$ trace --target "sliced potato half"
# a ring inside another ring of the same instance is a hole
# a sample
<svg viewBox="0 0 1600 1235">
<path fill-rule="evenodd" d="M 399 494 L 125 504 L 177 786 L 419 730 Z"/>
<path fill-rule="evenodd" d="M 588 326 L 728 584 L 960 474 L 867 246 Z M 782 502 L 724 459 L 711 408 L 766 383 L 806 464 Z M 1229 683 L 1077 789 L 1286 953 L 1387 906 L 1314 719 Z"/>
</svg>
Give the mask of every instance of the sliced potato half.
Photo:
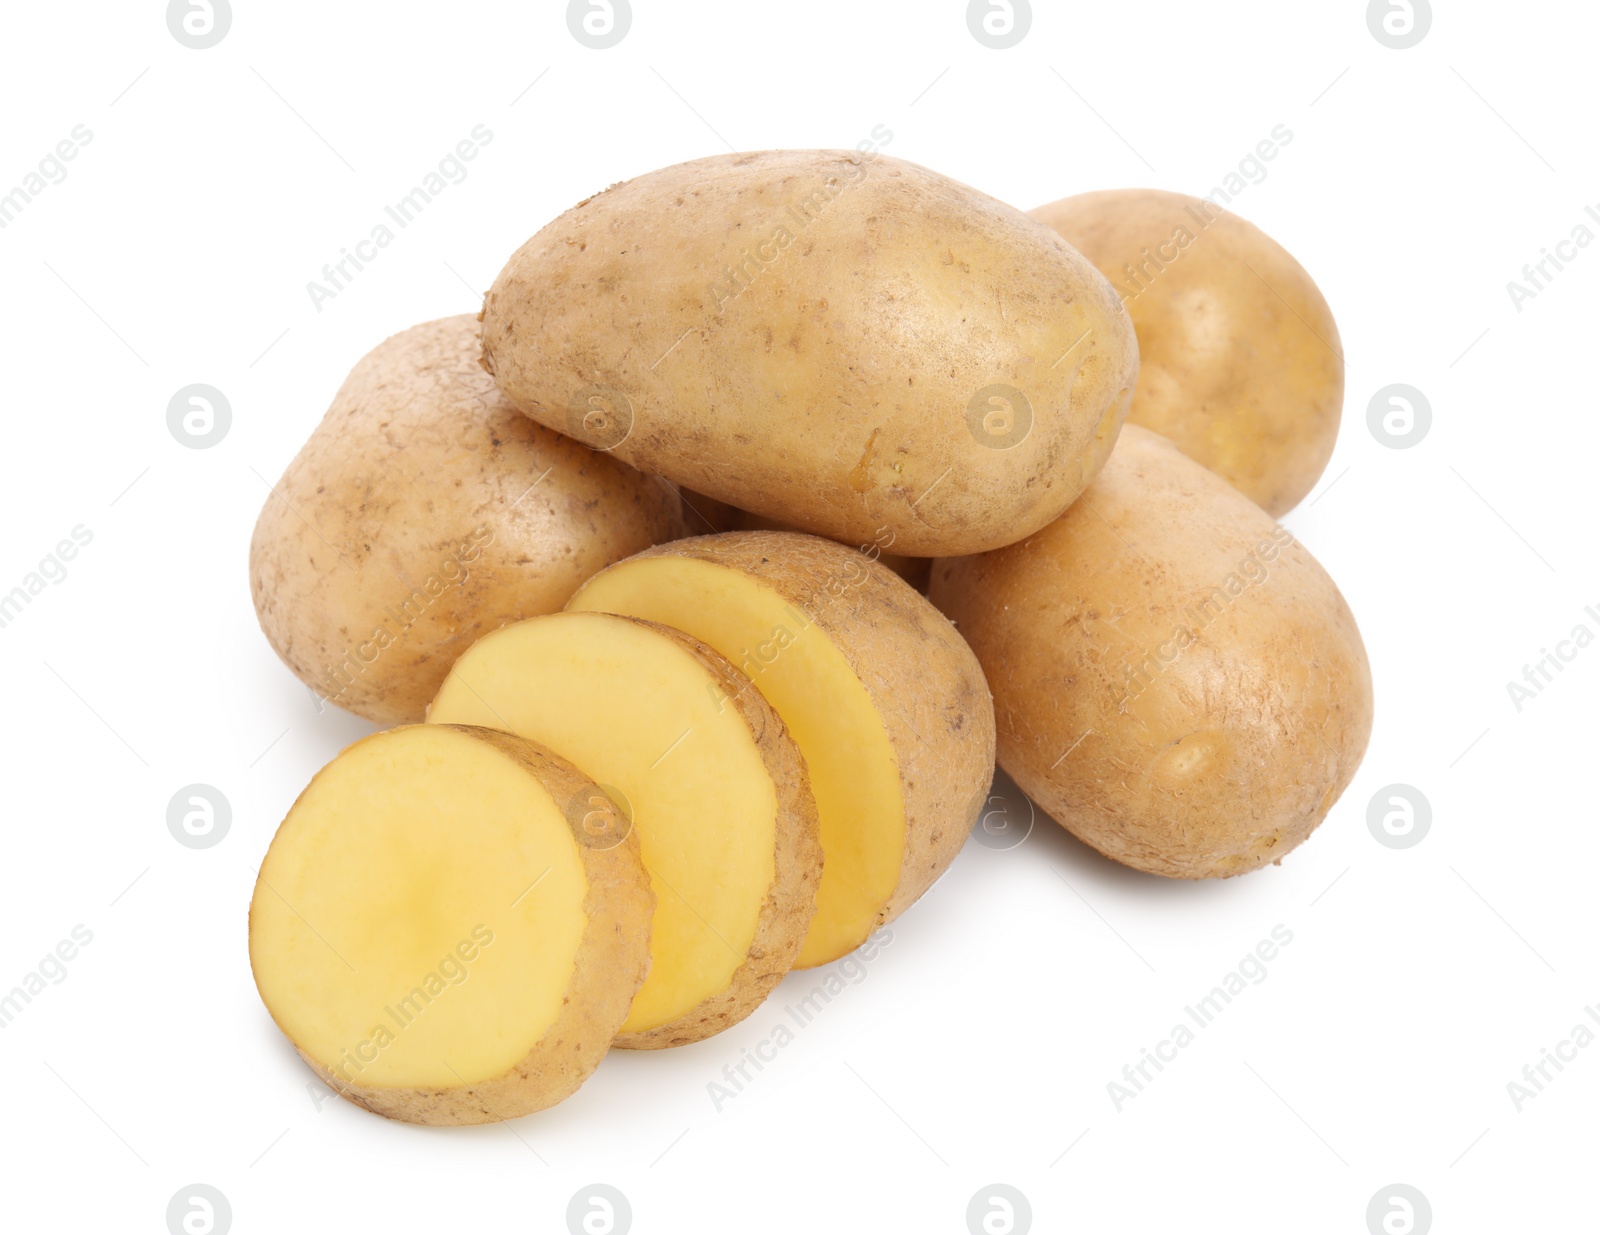
<svg viewBox="0 0 1600 1235">
<path fill-rule="evenodd" d="M 816 813 L 802 758 L 778 716 L 723 657 L 679 631 L 621 616 L 565 612 L 515 623 L 481 639 L 457 662 L 429 711 L 430 721 L 490 726 L 531 738 L 571 760 L 616 800 L 632 823 L 656 897 L 651 970 L 616 1041 L 620 1047 L 662 1047 L 700 1040 L 746 1017 L 791 967 L 812 916 L 821 863 Z"/>
<path fill-rule="evenodd" d="M 262 863 L 250 913 L 250 955 L 258 989 L 272 1017 L 317 1074 L 346 1099 L 384 1116 L 424 1124 L 474 1124 L 512 1118 L 552 1105 L 570 1095 L 596 1067 L 624 1019 L 648 967 L 652 895 L 631 836 L 596 844 L 570 806 L 600 793 L 569 764 L 523 739 L 482 729 L 418 725 L 375 734 L 349 747 L 317 775 L 290 810 Z"/>
</svg>

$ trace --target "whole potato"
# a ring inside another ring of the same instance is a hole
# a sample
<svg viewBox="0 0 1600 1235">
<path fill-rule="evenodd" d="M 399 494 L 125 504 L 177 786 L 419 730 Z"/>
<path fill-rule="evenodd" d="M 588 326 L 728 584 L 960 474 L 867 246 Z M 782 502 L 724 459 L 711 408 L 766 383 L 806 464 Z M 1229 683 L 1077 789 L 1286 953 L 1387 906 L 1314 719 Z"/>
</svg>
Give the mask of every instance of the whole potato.
<svg viewBox="0 0 1600 1235">
<path fill-rule="evenodd" d="M 326 415 L 265 502 L 249 551 L 252 593 L 263 630 L 282 659 L 316 693 L 369 720 L 388 724 L 418 721 L 457 657 L 481 636 L 512 620 L 559 611 L 586 578 L 612 562 L 684 533 L 677 498 L 668 485 L 533 423 L 506 403 L 479 364 L 478 324 L 468 314 L 416 326 L 385 341 L 356 364 Z"/>
<path fill-rule="evenodd" d="M 1337 588 L 1313 557 L 1256 505 L 1156 434 L 1129 424 L 1103 472 L 1065 516 L 1021 543 L 984 555 L 935 563 L 930 594 L 975 650 L 995 697 L 999 763 L 1033 799 L 1079 839 L 1133 868 L 1170 877 L 1205 878 L 1239 874 L 1280 859 L 1309 835 L 1351 781 L 1366 747 L 1374 714 L 1370 668 L 1354 618 Z"/>
<path fill-rule="evenodd" d="M 1158 190 L 1128 189 L 1085 193 L 1031 211 L 1078 248 L 1116 285 L 1137 332 L 1142 365 L 1128 420 L 1161 433 L 1276 517 L 1290 510 L 1311 490 L 1330 459 L 1340 421 L 1345 384 L 1341 341 L 1329 307 L 1311 277 L 1288 252 L 1255 226 L 1203 199 Z"/>
<path fill-rule="evenodd" d="M 485 298 L 483 361 L 509 399 L 534 419 L 724 503 L 856 546 L 894 535 L 896 553 L 917 556 L 973 552 L 1006 544 L 1046 524 L 1066 507 L 1101 466 L 1125 414 L 1139 363 L 1132 327 L 1107 281 L 1061 237 L 1009 206 L 921 167 L 892 158 L 834 151 L 775 151 L 714 157 L 643 175 L 586 200 L 541 230 L 513 256 Z"/>
</svg>

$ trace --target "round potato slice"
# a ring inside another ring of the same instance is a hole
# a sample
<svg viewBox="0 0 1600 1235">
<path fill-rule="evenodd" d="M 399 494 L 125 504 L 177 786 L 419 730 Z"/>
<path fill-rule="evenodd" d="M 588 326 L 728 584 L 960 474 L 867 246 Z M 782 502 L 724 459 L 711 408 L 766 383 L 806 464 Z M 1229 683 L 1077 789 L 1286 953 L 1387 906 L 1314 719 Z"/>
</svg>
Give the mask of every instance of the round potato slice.
<svg viewBox="0 0 1600 1235">
<path fill-rule="evenodd" d="M 1190 879 L 1236 875 L 1276 862 L 1311 834 L 1350 782 L 1365 751 L 1373 720 L 1372 675 L 1355 619 L 1332 579 L 1296 540 L 1250 500 L 1155 433 L 1128 425 L 1104 471 L 1065 516 L 1025 541 L 990 554 L 935 563 L 930 595 L 970 641 L 995 692 L 1000 764 L 1026 793 L 1074 835 L 1115 860 L 1153 874 Z"/>
<path fill-rule="evenodd" d="M 1311 277 L 1287 251 L 1254 225 L 1206 200 L 1158 190 L 1126 189 L 1084 193 L 1030 211 L 1088 257 L 1117 287 L 1137 333 L 1142 365 L 1128 420 L 1160 433 L 1277 517 L 1295 506 L 1313 488 L 1333 452 L 1343 405 L 1344 367 L 1340 337 L 1329 306 Z"/>
<path fill-rule="evenodd" d="M 264 503 L 249 553 L 252 592 L 261 626 L 282 660 L 320 696 L 381 725 L 419 721 L 452 664 L 478 637 L 512 620 L 558 611 L 586 577 L 612 561 L 684 533 L 676 496 L 664 483 L 529 421 L 505 401 L 479 363 L 478 327 L 471 316 L 460 316 L 418 325 L 388 339 L 355 365 L 324 418 Z"/>
<path fill-rule="evenodd" d="M 519 622 L 483 638 L 458 661 L 429 710 L 430 721 L 490 726 L 531 738 L 569 759 L 604 788 L 632 823 L 656 897 L 650 972 L 615 1040 L 618 1046 L 650 1048 L 679 1045 L 709 1036 L 748 1016 L 791 967 L 812 917 L 822 857 L 817 838 L 817 816 L 803 761 L 778 716 L 723 657 L 679 631 L 610 614 L 564 613 Z M 610 825 L 604 800 L 598 818 Z"/>
<path fill-rule="evenodd" d="M 893 534 L 895 553 L 924 557 L 977 551 L 1012 542 L 1060 514 L 1101 466 L 1125 415 L 1139 365 L 1132 326 L 1105 278 L 1057 234 L 1008 205 L 928 169 L 892 157 L 844 151 L 780 150 L 712 157 L 639 176 L 585 200 L 543 228 L 515 253 L 488 292 L 483 311 L 484 363 L 511 402 L 540 423 L 723 502 L 859 547 Z"/>
<path fill-rule="evenodd" d="M 572 804 L 599 798 L 601 792 L 561 759 L 527 741 L 490 730 L 451 726 L 411 726 L 373 735 L 348 748 L 314 778 L 281 824 L 260 870 L 250 911 L 250 959 L 260 994 L 275 1021 L 318 1076 L 349 1101 L 389 1118 L 424 1124 L 475 1124 L 515 1118 L 569 1097 L 599 1063 L 645 977 L 653 900 L 634 837 L 589 834 Z"/>
<path fill-rule="evenodd" d="M 841 544 L 798 533 L 755 531 L 694 538 L 657 547 L 601 572 L 574 596 L 568 609 L 628 614 L 684 629 L 737 665 L 785 723 L 805 759 L 819 816 L 824 863 L 816 911 L 797 965 L 820 966 L 853 950 L 878 926 L 898 916 L 929 888 L 960 851 L 993 776 L 995 729 L 990 693 L 970 648 L 931 604 L 886 567 Z"/>
</svg>

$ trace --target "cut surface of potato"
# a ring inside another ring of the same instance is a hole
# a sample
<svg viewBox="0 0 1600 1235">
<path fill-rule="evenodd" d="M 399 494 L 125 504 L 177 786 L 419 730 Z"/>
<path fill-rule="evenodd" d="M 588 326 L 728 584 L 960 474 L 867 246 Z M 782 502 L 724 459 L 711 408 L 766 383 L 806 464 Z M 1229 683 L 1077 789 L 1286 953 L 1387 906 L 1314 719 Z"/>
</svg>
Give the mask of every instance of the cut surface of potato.
<svg viewBox="0 0 1600 1235">
<path fill-rule="evenodd" d="M 615 796 L 633 825 L 656 896 L 651 970 L 618 1037 L 618 1046 L 671 1046 L 711 1035 L 748 1014 L 791 966 L 812 914 L 820 860 L 815 812 L 802 761 L 778 717 L 725 660 L 679 632 L 622 617 L 572 612 L 518 622 L 482 639 L 456 664 L 428 713 L 431 721 L 491 726 L 528 737 L 560 753 Z"/>
<path fill-rule="evenodd" d="M 453 726 L 411 726 L 371 736 L 350 747 L 319 773 L 290 810 L 261 867 L 250 914 L 250 952 L 258 988 L 275 1021 L 324 1080 L 347 1098 L 382 1115 L 423 1123 L 477 1123 L 522 1115 L 566 1098 L 597 1065 L 623 1019 L 647 967 L 651 897 L 634 842 L 597 846 L 569 821 L 569 803 L 599 792 L 571 767 L 530 743 L 509 735 Z"/>
<path fill-rule="evenodd" d="M 822 965 L 856 949 L 875 927 L 899 914 L 929 887 L 959 851 L 993 771 L 994 725 L 991 700 L 976 660 L 946 619 L 891 571 L 854 550 L 813 536 L 784 532 L 745 532 L 691 539 L 655 548 L 602 571 L 574 596 L 568 610 L 624 613 L 684 629 L 736 664 L 783 719 L 805 759 L 818 809 L 825 860 L 814 920 L 797 964 Z"/>
</svg>

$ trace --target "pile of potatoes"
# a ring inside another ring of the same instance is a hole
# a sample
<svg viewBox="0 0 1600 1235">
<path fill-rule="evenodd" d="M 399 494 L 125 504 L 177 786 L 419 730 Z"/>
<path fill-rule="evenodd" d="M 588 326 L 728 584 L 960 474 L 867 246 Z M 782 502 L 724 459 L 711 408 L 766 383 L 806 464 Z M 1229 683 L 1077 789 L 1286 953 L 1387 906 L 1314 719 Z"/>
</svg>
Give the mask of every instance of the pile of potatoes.
<svg viewBox="0 0 1600 1235">
<path fill-rule="evenodd" d="M 1276 519 L 1308 492 L 1329 459 L 1342 407 L 1343 365 L 1331 312 L 1305 270 L 1263 233 L 1208 202 L 1149 190 L 1085 194 L 1026 214 L 924 168 L 880 154 L 781 150 L 712 158 L 644 175 L 577 204 L 513 253 L 477 316 L 430 321 L 392 337 L 359 362 L 261 512 L 249 559 L 262 630 L 287 665 L 320 696 L 389 728 L 355 743 L 319 773 L 291 808 L 262 863 L 250 913 L 251 964 L 266 1008 L 312 1069 L 348 1100 L 397 1120 L 458 1125 L 517 1117 L 568 1097 L 613 1047 L 658 1048 L 699 1041 L 746 1017 L 791 969 L 834 962 L 914 903 L 952 862 L 985 804 L 996 761 L 1069 832 L 1122 864 L 1175 879 L 1232 876 L 1278 861 L 1320 823 L 1356 772 L 1372 725 L 1371 675 L 1354 619 L 1333 581 Z"/>
</svg>

